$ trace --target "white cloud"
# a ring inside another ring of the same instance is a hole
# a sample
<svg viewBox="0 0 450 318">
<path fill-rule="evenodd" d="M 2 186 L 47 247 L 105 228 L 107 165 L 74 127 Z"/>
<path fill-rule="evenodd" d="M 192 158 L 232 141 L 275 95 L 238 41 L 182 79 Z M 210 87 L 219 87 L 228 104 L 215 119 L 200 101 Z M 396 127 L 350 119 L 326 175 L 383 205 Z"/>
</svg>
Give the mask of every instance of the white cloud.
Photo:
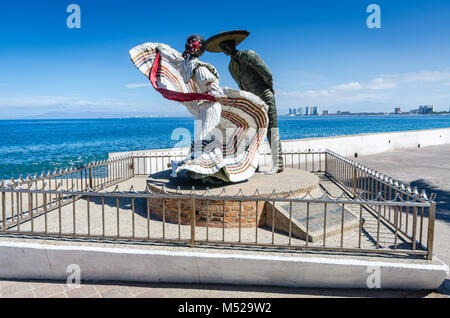
<svg viewBox="0 0 450 318">
<path fill-rule="evenodd" d="M 344 90 L 344 91 L 348 90 L 352 91 L 359 90 L 363 87 L 362 86 L 359 82 L 349 82 L 351 83 L 342 84 L 334 86 L 331 87 L 331 90 Z"/>
<path fill-rule="evenodd" d="M 0 97 L 0 106 L 19 107 L 25 107 L 32 106 L 36 107 L 49 106 L 53 106 L 65 104 L 70 103 L 71 98 L 67 97 L 57 96 L 40 96 L 24 95 L 19 96 L 9 97 Z"/>
<path fill-rule="evenodd" d="M 127 107 L 131 104 L 127 101 L 123 101 L 112 99 L 102 99 L 94 100 L 82 98 L 59 96 L 46 96 L 24 95 L 18 95 L 20 96 L 6 97 L 0 97 L 0 107 L 30 107 L 37 108 L 60 107 L 85 107 L 112 108 Z M 139 103 L 133 103 L 134 106 Z"/>
<path fill-rule="evenodd" d="M 386 74 L 381 77 L 385 77 L 397 82 L 412 83 L 431 82 L 435 82 L 447 80 L 450 80 L 450 71 L 434 71 L 424 70 L 424 71 L 404 73 L 398 74 Z"/>
<path fill-rule="evenodd" d="M 301 98 L 300 102 L 329 104 L 361 102 L 367 101 L 372 102 L 376 101 L 395 102 L 387 92 L 398 93 L 397 88 L 407 87 L 416 89 L 421 87 L 421 84 L 439 83 L 450 80 L 450 72 L 444 71 L 422 71 L 418 72 L 414 72 L 394 74 L 383 74 L 367 82 L 354 81 L 346 83 L 331 86 L 325 89 L 313 89 L 302 91 L 278 91 L 280 96 Z M 443 85 L 450 86 L 450 82 L 443 83 Z M 432 90 L 430 88 L 430 98 Z"/>
<path fill-rule="evenodd" d="M 389 80 L 381 77 L 379 77 L 370 81 L 365 87 L 365 88 L 373 90 L 377 90 L 386 89 L 396 88 L 398 84 L 394 81 Z"/>
<path fill-rule="evenodd" d="M 133 84 L 129 84 L 125 85 L 127 88 L 132 89 L 144 87 L 150 87 L 150 84 L 148 83 L 131 83 Z"/>
</svg>

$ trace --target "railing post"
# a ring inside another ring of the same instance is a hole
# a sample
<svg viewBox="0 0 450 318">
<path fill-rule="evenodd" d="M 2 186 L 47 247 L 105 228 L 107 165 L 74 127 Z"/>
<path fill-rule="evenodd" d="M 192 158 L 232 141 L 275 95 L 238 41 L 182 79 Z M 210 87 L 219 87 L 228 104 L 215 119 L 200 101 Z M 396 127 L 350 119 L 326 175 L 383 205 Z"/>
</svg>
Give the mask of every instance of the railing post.
<svg viewBox="0 0 450 318">
<path fill-rule="evenodd" d="M 195 221 L 195 194 L 192 194 L 191 197 L 191 215 L 190 219 L 191 227 L 191 239 L 190 246 L 191 248 L 195 248 L 195 226 L 196 228 Z"/>
<path fill-rule="evenodd" d="M 436 206 L 436 202 L 432 201 L 429 209 L 428 226 L 427 247 L 427 258 L 428 260 L 432 260 L 433 252 L 434 234 L 435 218 Z"/>
<path fill-rule="evenodd" d="M 2 217 L 3 223 L 2 225 L 3 229 L 2 229 L 5 233 L 6 229 L 6 196 L 5 192 L 2 192 Z"/>
<path fill-rule="evenodd" d="M 325 174 L 328 175 L 328 153 L 326 149 L 325 154 Z"/>
<path fill-rule="evenodd" d="M 92 190 L 93 188 L 93 175 L 92 166 L 90 163 L 89 170 L 89 186 Z"/>
<path fill-rule="evenodd" d="M 353 174 L 353 192 L 355 199 L 357 196 L 357 170 L 356 165 L 354 165 Z"/>
</svg>

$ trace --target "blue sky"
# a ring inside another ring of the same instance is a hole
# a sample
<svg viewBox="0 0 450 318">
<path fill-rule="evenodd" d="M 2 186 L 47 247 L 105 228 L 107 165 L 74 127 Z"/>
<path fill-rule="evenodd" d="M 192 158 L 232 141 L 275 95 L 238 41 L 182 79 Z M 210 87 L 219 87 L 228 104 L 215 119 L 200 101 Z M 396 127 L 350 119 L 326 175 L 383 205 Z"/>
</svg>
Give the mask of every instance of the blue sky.
<svg viewBox="0 0 450 318">
<path fill-rule="evenodd" d="M 166 101 L 148 85 L 148 81 L 129 61 L 128 50 L 144 42 L 163 42 L 182 52 L 187 36 L 194 33 L 209 37 L 219 32 L 235 29 L 248 29 L 252 34 L 238 48 L 255 50 L 273 71 L 279 114 L 286 113 L 288 108 L 317 105 L 322 109 L 360 111 L 392 111 L 395 105 L 407 110 L 423 104 L 435 104 L 438 110 L 448 110 L 450 106 L 450 2 L 446 0 L 420 1 L 416 0 L 372 1 L 357 0 L 327 1 L 322 0 L 300 1 L 184 1 L 42 0 L 2 0 L 0 4 L 0 118 L 31 116 L 48 112 L 97 112 L 150 113 L 174 115 L 188 115 L 184 108 L 175 102 Z M 229 58 L 223 54 L 206 53 L 201 59 L 216 66 L 221 76 L 221 85 L 237 88 L 227 69 Z M 368 29 L 366 7 L 373 2 L 381 7 L 381 29 Z M 81 29 L 68 29 L 66 8 L 73 2 L 81 7 Z"/>
</svg>

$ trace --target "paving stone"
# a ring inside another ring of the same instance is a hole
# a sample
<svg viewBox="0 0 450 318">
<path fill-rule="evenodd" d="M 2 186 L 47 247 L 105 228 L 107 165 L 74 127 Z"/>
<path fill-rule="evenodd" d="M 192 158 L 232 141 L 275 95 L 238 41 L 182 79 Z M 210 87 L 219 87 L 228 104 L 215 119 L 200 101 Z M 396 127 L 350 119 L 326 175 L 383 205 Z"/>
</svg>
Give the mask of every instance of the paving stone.
<svg viewBox="0 0 450 318">
<path fill-rule="evenodd" d="M 65 291 L 65 284 L 60 284 L 56 283 L 54 284 L 47 284 L 43 286 L 37 288 L 33 290 L 37 298 L 42 298 L 51 296 Z"/>
<path fill-rule="evenodd" d="M 70 298 L 78 298 L 87 297 L 98 293 L 98 291 L 94 286 L 88 285 L 80 285 L 80 287 L 78 288 L 70 289 L 66 291 L 67 296 Z"/>
<path fill-rule="evenodd" d="M 128 288 L 133 295 L 137 295 L 141 293 L 145 292 L 152 289 L 153 288 L 146 286 L 148 287 L 142 286 L 128 286 Z"/>
<path fill-rule="evenodd" d="M 16 293 L 11 294 L 7 294 L 1 296 L 4 298 L 35 298 L 35 297 L 34 293 L 30 290 L 24 290 Z"/>
<path fill-rule="evenodd" d="M 163 298 L 168 297 L 165 295 L 160 291 L 156 289 L 152 288 L 151 289 L 147 289 L 146 291 L 136 294 L 135 293 L 136 298 Z"/>
<path fill-rule="evenodd" d="M 133 295 L 130 290 L 126 287 L 114 287 L 116 288 L 109 289 L 101 292 L 101 295 L 106 298 L 133 298 Z"/>
<path fill-rule="evenodd" d="M 6 286 L 2 286 L 1 291 L 2 296 L 13 295 L 17 293 L 28 291 L 30 291 L 31 293 L 32 288 L 30 284 L 25 282 L 16 282 L 12 284 L 7 284 Z"/>
<path fill-rule="evenodd" d="M 66 293 L 62 292 L 62 293 L 55 294 L 47 297 L 48 298 L 68 298 L 68 295 Z"/>
<path fill-rule="evenodd" d="M 95 288 L 99 293 L 103 293 L 101 292 L 106 291 L 114 288 L 120 285 L 119 283 L 103 283 L 105 284 L 101 284 L 91 285 L 91 286 L 95 287 Z"/>
</svg>

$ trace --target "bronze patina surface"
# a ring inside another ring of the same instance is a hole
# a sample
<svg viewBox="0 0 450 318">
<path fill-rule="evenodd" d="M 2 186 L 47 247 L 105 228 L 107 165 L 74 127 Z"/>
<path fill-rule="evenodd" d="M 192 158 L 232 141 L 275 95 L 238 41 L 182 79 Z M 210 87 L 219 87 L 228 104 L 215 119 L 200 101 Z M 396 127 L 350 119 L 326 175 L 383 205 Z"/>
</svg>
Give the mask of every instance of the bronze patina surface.
<svg viewBox="0 0 450 318">
<path fill-rule="evenodd" d="M 220 33 L 207 40 L 206 50 L 212 52 L 217 52 L 217 44 L 225 54 L 231 57 L 229 67 L 229 71 L 241 90 L 250 92 L 261 98 L 269 107 L 268 111 L 269 123 L 267 136 L 272 150 L 272 159 L 274 163 L 274 172 L 281 172 L 283 168 L 282 148 L 278 132 L 278 128 L 276 104 L 273 86 L 273 78 L 272 73 L 268 67 L 257 53 L 252 50 L 240 51 L 235 48 L 243 39 L 243 30 Z"/>
</svg>

